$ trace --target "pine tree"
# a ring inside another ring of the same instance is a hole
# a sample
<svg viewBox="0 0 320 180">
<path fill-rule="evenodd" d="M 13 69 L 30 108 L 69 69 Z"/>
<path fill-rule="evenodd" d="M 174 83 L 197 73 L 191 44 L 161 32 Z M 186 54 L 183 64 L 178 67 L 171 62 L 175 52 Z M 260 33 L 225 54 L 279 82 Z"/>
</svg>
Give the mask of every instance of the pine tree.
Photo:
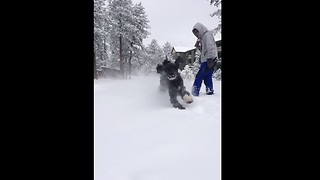
<svg viewBox="0 0 320 180">
<path fill-rule="evenodd" d="M 195 78 L 200 68 L 200 55 L 201 53 L 199 49 L 197 49 L 195 53 L 195 60 L 191 66 L 187 65 L 185 66 L 184 70 L 181 71 L 182 74 L 181 74 L 184 79 L 188 79 L 190 80 Z"/>
<path fill-rule="evenodd" d="M 106 53 L 107 49 L 106 42 L 106 36 L 107 36 L 104 25 L 105 24 L 106 16 L 106 11 L 104 5 L 104 0 L 94 0 L 94 68 L 94 77 L 97 78 L 97 70 L 101 70 L 101 68 L 106 62 L 107 55 Z"/>
<path fill-rule="evenodd" d="M 171 53 L 173 46 L 168 42 L 166 42 L 163 47 L 163 51 L 165 58 L 166 56 L 168 60 L 173 61 L 173 57 Z"/>
<path fill-rule="evenodd" d="M 113 53 L 118 52 L 119 52 L 119 65 L 121 73 L 124 75 L 124 59 L 123 61 L 124 46 L 129 43 L 128 36 L 130 36 L 129 32 L 132 27 L 130 23 L 133 15 L 132 10 L 132 1 L 130 0 L 108 0 L 109 3 L 107 7 L 108 16 L 110 17 L 110 29 L 108 29 L 110 35 L 110 39 L 112 46 Z"/>
<path fill-rule="evenodd" d="M 217 27 L 213 29 L 213 34 L 216 35 L 219 31 L 221 34 L 221 27 L 222 29 L 221 24 L 221 1 L 223 0 L 210 0 L 210 5 L 212 5 L 212 4 L 218 8 L 216 11 L 209 15 L 212 16 L 210 17 L 217 16 L 219 19 L 219 23 Z"/>
<path fill-rule="evenodd" d="M 181 70 L 180 74 L 183 79 L 191 80 L 194 79 L 195 76 L 194 76 L 192 68 L 188 65 L 186 65 L 182 71 Z"/>
<path fill-rule="evenodd" d="M 134 28 L 132 30 L 131 34 L 132 39 L 130 41 L 130 53 L 128 65 L 129 65 L 129 78 L 131 77 L 132 69 L 132 61 L 135 64 L 139 63 L 139 57 L 137 55 L 141 54 L 142 51 L 144 47 L 143 44 L 143 39 L 148 38 L 146 37 L 150 34 L 147 29 L 151 28 L 148 24 L 149 21 L 145 12 L 144 8 L 141 3 L 140 3 L 133 5 L 133 19 L 132 23 Z M 134 61 L 138 61 L 138 62 L 134 62 Z"/>
<path fill-rule="evenodd" d="M 144 50 L 145 48 L 140 49 L 142 50 L 137 51 L 133 51 L 131 63 L 131 73 L 135 75 L 137 75 L 140 70 L 144 64 L 145 55 L 146 55 L 145 51 Z"/>
<path fill-rule="evenodd" d="M 198 72 L 200 68 L 200 55 L 201 53 L 199 49 L 197 49 L 195 53 L 195 59 L 194 63 L 193 63 L 191 68 L 193 76 L 195 77 Z"/>
<path fill-rule="evenodd" d="M 147 71 L 155 71 L 157 64 L 161 64 L 163 61 L 164 60 L 162 48 L 160 47 L 155 39 L 152 39 L 151 43 L 147 46 L 146 51 L 147 55 L 146 53 L 147 58 L 144 63 L 146 67 Z"/>
<path fill-rule="evenodd" d="M 110 35 L 110 44 L 112 44 L 111 50 L 114 55 L 118 53 L 118 58 L 112 58 L 114 61 L 119 59 L 119 64 L 120 70 L 124 76 L 125 72 L 130 75 L 131 71 L 131 67 L 132 61 L 138 58 L 133 56 L 140 53 L 137 52 L 143 49 L 142 40 L 146 38 L 149 33 L 147 30 L 149 28 L 148 23 L 147 16 L 145 15 L 144 8 L 140 3 L 133 5 L 131 0 L 110 0 L 107 8 L 108 14 L 110 17 L 110 21 L 109 25 L 110 27 L 108 31 Z"/>
<path fill-rule="evenodd" d="M 221 80 L 222 78 L 222 72 L 220 68 L 214 72 L 213 77 L 213 78 L 217 80 Z"/>
<path fill-rule="evenodd" d="M 143 47 L 143 43 L 142 40 L 147 38 L 148 35 L 150 35 L 150 32 L 148 32 L 148 29 L 151 27 L 148 25 L 149 21 L 145 12 L 144 8 L 141 3 L 140 3 L 133 5 L 133 21 L 131 22 L 133 26 L 132 32 L 132 36 L 131 42 L 133 42 L 133 44 L 141 48 Z"/>
</svg>

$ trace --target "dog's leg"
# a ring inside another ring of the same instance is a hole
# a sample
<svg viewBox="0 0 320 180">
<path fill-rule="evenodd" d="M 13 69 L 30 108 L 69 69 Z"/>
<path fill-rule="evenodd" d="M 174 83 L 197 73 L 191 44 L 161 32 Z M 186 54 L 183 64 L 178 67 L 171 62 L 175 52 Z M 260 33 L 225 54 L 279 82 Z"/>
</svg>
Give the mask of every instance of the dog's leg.
<svg viewBox="0 0 320 180">
<path fill-rule="evenodd" d="M 178 93 L 177 89 L 171 88 L 169 90 L 170 102 L 172 103 L 173 107 L 181 109 L 185 109 L 185 107 L 184 107 L 178 102 L 177 97 Z"/>
<path fill-rule="evenodd" d="M 160 85 L 159 87 L 159 91 L 162 93 L 164 93 L 166 90 L 166 88 Z"/>
<path fill-rule="evenodd" d="M 187 88 L 183 86 L 179 92 L 179 93 L 181 97 L 185 103 L 189 104 L 193 102 L 192 96 L 190 94 L 186 89 Z"/>
<path fill-rule="evenodd" d="M 179 94 L 184 101 L 185 103 L 189 104 L 193 102 L 192 96 L 190 94 L 186 89 L 186 87 L 182 84 L 183 85 L 179 86 Z"/>
</svg>

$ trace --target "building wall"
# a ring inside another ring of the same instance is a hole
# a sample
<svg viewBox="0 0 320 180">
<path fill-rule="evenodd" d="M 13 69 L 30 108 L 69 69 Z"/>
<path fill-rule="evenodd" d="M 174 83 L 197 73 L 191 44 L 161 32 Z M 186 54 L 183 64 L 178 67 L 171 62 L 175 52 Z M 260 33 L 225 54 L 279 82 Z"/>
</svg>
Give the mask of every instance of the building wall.
<svg viewBox="0 0 320 180">
<path fill-rule="evenodd" d="M 173 58 L 176 59 L 177 59 L 179 55 L 182 59 L 181 63 L 180 61 L 179 69 L 182 70 L 184 69 L 185 65 L 189 64 L 193 64 L 195 60 L 195 50 L 189 50 L 191 51 L 183 52 L 177 52 L 173 51 Z"/>
<path fill-rule="evenodd" d="M 217 47 L 218 54 L 218 58 L 221 59 L 222 57 L 222 52 L 221 54 L 222 49 L 220 45 L 219 47 Z"/>
<path fill-rule="evenodd" d="M 182 59 L 182 60 L 179 65 L 179 69 L 182 70 L 183 70 L 185 65 L 186 65 L 186 53 L 178 52 L 177 54 L 177 58 L 179 55 Z"/>
<path fill-rule="evenodd" d="M 196 50 L 192 50 L 191 53 L 191 64 L 193 64 L 195 60 L 195 54 Z"/>
</svg>

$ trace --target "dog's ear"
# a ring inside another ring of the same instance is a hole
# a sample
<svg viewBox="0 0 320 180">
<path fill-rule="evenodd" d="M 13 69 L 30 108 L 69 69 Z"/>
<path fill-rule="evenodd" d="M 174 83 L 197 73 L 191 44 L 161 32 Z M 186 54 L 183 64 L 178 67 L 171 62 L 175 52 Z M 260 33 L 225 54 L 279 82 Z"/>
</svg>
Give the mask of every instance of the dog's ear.
<svg viewBox="0 0 320 180">
<path fill-rule="evenodd" d="M 179 64 L 181 63 L 182 59 L 180 56 L 178 56 L 174 63 L 175 63 L 175 64 L 179 69 Z"/>
<path fill-rule="evenodd" d="M 156 68 L 158 74 L 159 73 L 160 74 L 163 70 L 163 66 L 160 64 L 158 64 Z"/>
<path fill-rule="evenodd" d="M 163 61 L 163 65 L 165 65 L 169 63 L 170 63 L 170 61 L 166 59 Z"/>
</svg>

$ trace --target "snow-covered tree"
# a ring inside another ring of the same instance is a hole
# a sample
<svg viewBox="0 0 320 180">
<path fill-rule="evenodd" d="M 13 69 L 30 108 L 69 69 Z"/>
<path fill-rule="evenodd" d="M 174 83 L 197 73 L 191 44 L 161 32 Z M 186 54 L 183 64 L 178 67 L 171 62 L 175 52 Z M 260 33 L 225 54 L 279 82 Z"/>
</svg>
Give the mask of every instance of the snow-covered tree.
<svg viewBox="0 0 320 180">
<path fill-rule="evenodd" d="M 192 64 L 191 71 L 192 69 L 192 73 L 195 77 L 198 72 L 200 68 L 200 64 L 196 61 Z"/>
<path fill-rule="evenodd" d="M 221 80 L 222 78 L 222 72 L 220 68 L 214 72 L 213 77 L 213 78 L 217 80 Z"/>
<path fill-rule="evenodd" d="M 212 5 L 212 4 L 219 9 L 216 10 L 216 11 L 209 15 L 212 16 L 210 17 L 217 16 L 219 19 L 219 23 L 217 27 L 213 29 L 213 34 L 216 35 L 219 31 L 221 34 L 221 1 L 223 0 L 210 0 L 210 5 Z"/>
<path fill-rule="evenodd" d="M 118 58 L 113 58 L 113 60 L 119 61 L 119 67 L 123 74 L 125 72 L 125 68 L 129 70 L 131 67 L 131 59 L 137 59 L 137 57 L 133 58 L 133 56 L 139 51 L 143 49 L 142 40 L 146 38 L 149 33 L 147 30 L 149 28 L 148 23 L 147 17 L 145 13 L 144 8 L 140 3 L 133 5 L 132 0 L 108 0 L 109 3 L 107 7 L 108 16 L 110 16 L 110 21 L 109 25 L 110 27 L 109 31 L 110 37 L 110 44 L 112 44 L 112 53 L 118 55 Z"/>
<path fill-rule="evenodd" d="M 173 57 L 171 53 L 173 46 L 168 42 L 166 42 L 163 47 L 163 51 L 165 58 L 166 56 L 168 60 L 173 61 Z"/>
<path fill-rule="evenodd" d="M 165 58 L 164 56 L 163 58 L 163 53 L 162 48 L 158 45 L 157 40 L 153 39 L 152 39 L 151 43 L 146 47 L 146 58 L 144 62 L 144 64 L 146 67 L 147 71 L 155 71 L 157 64 L 161 64 Z"/>
<path fill-rule="evenodd" d="M 144 48 L 138 51 L 133 51 L 131 63 L 131 74 L 136 75 L 137 75 L 144 64 L 143 61 L 145 58 L 145 53 Z"/>
<path fill-rule="evenodd" d="M 199 68 L 200 70 L 200 55 L 201 53 L 199 49 L 197 49 L 195 53 L 195 59 L 194 63 L 193 63 L 191 68 L 192 70 L 193 75 L 196 76 L 196 73 L 197 75 Z"/>
<path fill-rule="evenodd" d="M 105 29 L 105 22 L 107 18 L 104 0 L 94 0 L 94 67 L 95 65 L 94 72 L 94 77 L 97 78 L 97 70 L 100 70 L 106 63 L 106 59 L 108 58 L 107 51 L 108 48 L 106 42 L 107 35 Z"/>
<path fill-rule="evenodd" d="M 133 44 L 141 48 L 143 47 L 143 39 L 146 39 L 149 34 L 150 36 L 150 32 L 148 32 L 148 29 L 151 27 L 148 25 L 149 21 L 145 12 L 145 10 L 140 1 L 140 3 L 134 5 L 132 11 L 133 9 L 133 19 L 132 24 L 134 28 L 132 30 L 132 36 L 131 42 L 133 42 Z"/>
<path fill-rule="evenodd" d="M 133 15 L 132 8 L 132 1 L 130 0 L 108 0 L 109 3 L 107 7 L 107 13 L 110 18 L 110 22 L 109 23 L 110 29 L 108 29 L 108 30 L 110 37 L 110 44 L 112 44 L 111 48 L 114 55 L 118 53 L 119 64 L 120 72 L 121 70 L 124 74 L 124 66 L 123 53 L 128 51 L 124 51 L 124 47 L 125 45 L 130 46 L 130 42 L 129 37 L 131 40 L 131 34 L 129 33 L 133 27 L 132 26 L 132 19 Z"/>
<path fill-rule="evenodd" d="M 200 54 L 201 54 L 200 50 L 197 49 L 195 53 L 195 60 L 194 62 L 191 66 L 187 65 L 185 66 L 184 70 L 183 70 L 180 72 L 182 76 L 182 78 L 187 79 L 194 79 L 200 68 L 199 57 L 200 59 Z"/>
<path fill-rule="evenodd" d="M 132 30 L 131 34 L 132 39 L 130 41 L 130 54 L 128 62 L 129 67 L 129 79 L 132 71 L 132 67 L 133 63 L 135 65 L 134 70 L 137 70 L 137 66 L 135 66 L 141 63 L 141 61 L 139 55 L 144 52 L 143 49 L 144 49 L 143 40 L 144 39 L 150 34 L 147 29 L 151 28 L 148 24 L 149 21 L 145 12 L 144 8 L 141 3 L 140 3 L 133 5 L 133 19 L 132 23 L 134 27 Z"/>
<path fill-rule="evenodd" d="M 194 79 L 195 76 L 194 76 L 192 68 L 188 65 L 186 65 L 182 71 L 181 70 L 180 74 L 183 79 L 187 79 L 190 80 Z"/>
</svg>

